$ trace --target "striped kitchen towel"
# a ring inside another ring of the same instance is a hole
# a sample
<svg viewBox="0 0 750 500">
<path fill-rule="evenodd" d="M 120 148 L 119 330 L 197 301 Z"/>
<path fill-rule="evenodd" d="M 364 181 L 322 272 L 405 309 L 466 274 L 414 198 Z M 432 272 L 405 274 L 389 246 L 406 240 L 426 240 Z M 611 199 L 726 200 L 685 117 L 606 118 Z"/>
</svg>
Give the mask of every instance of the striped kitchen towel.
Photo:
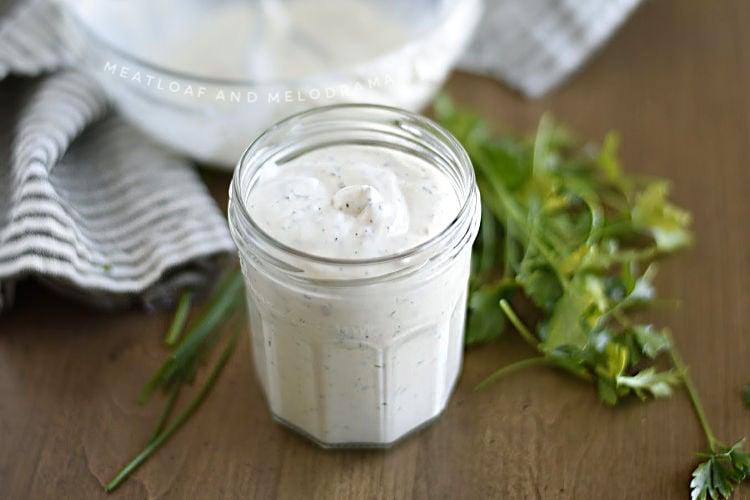
<svg viewBox="0 0 750 500">
<path fill-rule="evenodd" d="M 641 0 L 486 0 L 486 9 L 475 39 L 460 63 L 461 69 L 486 74 L 501 79 L 527 96 L 536 97 L 543 95 L 564 81 L 590 57 L 628 17 L 639 4 Z"/>
<path fill-rule="evenodd" d="M 214 278 L 234 250 L 224 217 L 190 163 L 157 145 L 109 112 L 106 99 L 97 84 L 80 73 L 68 69 L 46 74 L 64 63 L 63 45 L 53 30 L 58 12 L 44 0 L 0 4 L 0 79 L 12 73 L 26 78 L 10 77 L 0 83 L 0 311 L 11 303 L 15 281 L 30 275 L 62 292 L 101 306 L 114 307 L 140 303 L 152 308 L 172 301 L 183 289 L 200 287 Z"/>
</svg>

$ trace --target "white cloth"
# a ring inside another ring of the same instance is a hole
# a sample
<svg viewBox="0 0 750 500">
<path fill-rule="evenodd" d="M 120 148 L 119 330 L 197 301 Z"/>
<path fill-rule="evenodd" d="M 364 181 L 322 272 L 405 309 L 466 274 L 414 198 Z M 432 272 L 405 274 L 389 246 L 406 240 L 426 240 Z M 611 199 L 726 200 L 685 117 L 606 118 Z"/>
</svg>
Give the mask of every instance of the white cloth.
<svg viewBox="0 0 750 500">
<path fill-rule="evenodd" d="M 110 113 L 102 90 L 90 79 L 75 71 L 64 70 L 37 78 L 8 78 L 0 84 L 0 307 L 9 306 L 15 281 L 30 274 L 58 289 L 101 306 L 125 305 L 136 302 L 151 306 L 170 301 L 184 288 L 198 288 L 213 278 L 234 248 L 224 217 L 190 163 L 160 147 Z M 0 78 L 10 73 L 31 76 L 57 68 L 63 60 L 62 44 L 55 34 L 56 10 L 43 0 L 31 0 L 7 9 L 0 23 Z"/>
<path fill-rule="evenodd" d="M 583 64 L 627 18 L 641 0 L 486 0 L 485 12 L 476 36 L 471 46 L 460 62 L 460 69 L 486 74 L 499 78 L 529 97 L 537 97 L 546 93 L 561 83 Z"/>
</svg>

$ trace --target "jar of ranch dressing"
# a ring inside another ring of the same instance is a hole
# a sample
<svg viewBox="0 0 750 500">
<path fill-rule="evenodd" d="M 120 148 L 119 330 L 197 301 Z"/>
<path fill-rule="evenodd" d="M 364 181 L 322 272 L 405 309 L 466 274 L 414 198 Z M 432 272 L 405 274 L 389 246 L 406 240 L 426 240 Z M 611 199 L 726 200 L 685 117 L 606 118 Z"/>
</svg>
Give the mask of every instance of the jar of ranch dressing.
<svg viewBox="0 0 750 500">
<path fill-rule="evenodd" d="M 230 187 L 229 220 L 245 278 L 254 364 L 274 419 L 326 447 L 385 447 L 433 421 L 445 408 L 461 369 L 467 290 L 472 245 L 480 222 L 480 199 L 469 157 L 454 137 L 429 119 L 397 109 L 368 105 L 341 105 L 309 111 L 284 120 L 261 135 L 243 154 Z"/>
</svg>

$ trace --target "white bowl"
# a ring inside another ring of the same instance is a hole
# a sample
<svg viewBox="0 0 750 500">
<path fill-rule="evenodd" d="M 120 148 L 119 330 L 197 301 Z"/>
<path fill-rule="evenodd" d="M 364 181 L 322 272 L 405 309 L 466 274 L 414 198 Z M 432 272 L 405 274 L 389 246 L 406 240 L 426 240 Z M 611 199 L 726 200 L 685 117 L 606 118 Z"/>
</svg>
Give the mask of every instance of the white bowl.
<svg viewBox="0 0 750 500">
<path fill-rule="evenodd" d="M 123 2 L 68 0 L 65 4 L 67 32 L 79 65 L 101 83 L 119 110 L 128 120 L 161 142 L 197 160 L 225 168 L 233 168 L 245 147 L 270 125 L 300 111 L 325 105 L 358 102 L 388 105 L 418 112 L 438 91 L 452 67 L 469 42 L 482 10 L 482 0 L 312 0 L 256 0 L 255 4 L 312 8 L 291 26 L 279 26 L 275 14 L 251 25 L 237 19 L 244 12 L 220 10 L 248 8 L 238 0 L 213 0 L 209 9 L 205 0 L 130 0 Z M 342 12 L 342 1 L 360 5 L 363 12 Z M 330 43 L 315 62 L 315 48 Z M 283 49 L 274 56 L 272 51 L 258 48 L 279 46 Z M 296 60 L 288 56 L 290 50 L 304 51 Z M 328 22 L 327 30 L 313 29 L 322 22 Z M 222 26 L 233 26 L 242 28 L 222 31 Z M 252 58 L 244 58 L 249 49 L 254 51 Z M 258 61 L 268 54 L 268 61 Z"/>
</svg>

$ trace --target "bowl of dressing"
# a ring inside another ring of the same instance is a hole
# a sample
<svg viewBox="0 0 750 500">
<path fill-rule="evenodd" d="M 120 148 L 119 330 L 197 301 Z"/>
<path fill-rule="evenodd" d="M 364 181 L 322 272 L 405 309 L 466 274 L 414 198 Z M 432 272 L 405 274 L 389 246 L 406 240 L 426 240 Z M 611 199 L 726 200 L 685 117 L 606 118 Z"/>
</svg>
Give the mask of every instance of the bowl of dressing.
<svg viewBox="0 0 750 500">
<path fill-rule="evenodd" d="M 233 167 L 247 144 L 272 124 L 288 116 L 322 106 L 357 102 L 388 105 L 416 112 L 426 105 L 443 83 L 452 66 L 468 44 L 481 13 L 482 0 L 260 0 L 130 0 L 126 2 L 103 2 L 99 0 L 57 0 L 63 7 L 67 35 L 76 64 L 101 83 L 116 107 L 128 120 L 160 142 L 199 161 L 229 169 Z"/>
</svg>

